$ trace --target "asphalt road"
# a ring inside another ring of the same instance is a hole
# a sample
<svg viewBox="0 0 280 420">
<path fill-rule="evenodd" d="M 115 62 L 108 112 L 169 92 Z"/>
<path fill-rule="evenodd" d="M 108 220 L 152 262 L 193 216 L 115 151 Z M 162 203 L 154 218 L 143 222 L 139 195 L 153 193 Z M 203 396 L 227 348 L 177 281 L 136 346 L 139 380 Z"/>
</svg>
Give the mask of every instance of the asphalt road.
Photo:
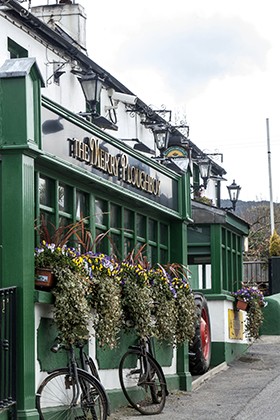
<svg viewBox="0 0 280 420">
<path fill-rule="evenodd" d="M 219 420 L 280 420 L 280 336 L 262 336 L 252 344 L 244 355 L 229 365 L 224 364 L 205 375 L 194 380 L 194 390 L 190 392 L 174 392 L 169 395 L 163 412 L 155 416 L 143 416 L 132 408 L 126 407 L 111 413 L 110 420 L 137 420 L 141 417 L 145 420 Z"/>
</svg>

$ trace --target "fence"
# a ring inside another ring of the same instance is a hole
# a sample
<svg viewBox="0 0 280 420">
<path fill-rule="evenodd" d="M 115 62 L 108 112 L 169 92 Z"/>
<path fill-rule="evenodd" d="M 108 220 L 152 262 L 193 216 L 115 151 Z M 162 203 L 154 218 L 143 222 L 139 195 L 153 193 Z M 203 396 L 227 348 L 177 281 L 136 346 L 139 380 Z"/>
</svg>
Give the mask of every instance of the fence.
<svg viewBox="0 0 280 420">
<path fill-rule="evenodd" d="M 11 408 L 12 412 L 12 418 L 15 418 L 16 400 L 16 288 L 14 287 L 0 289 L 0 409 Z"/>
<path fill-rule="evenodd" d="M 243 265 L 243 279 L 244 283 L 256 283 L 259 287 L 262 290 L 267 293 L 268 293 L 269 287 L 269 267 L 267 262 L 261 261 L 245 261 Z"/>
</svg>

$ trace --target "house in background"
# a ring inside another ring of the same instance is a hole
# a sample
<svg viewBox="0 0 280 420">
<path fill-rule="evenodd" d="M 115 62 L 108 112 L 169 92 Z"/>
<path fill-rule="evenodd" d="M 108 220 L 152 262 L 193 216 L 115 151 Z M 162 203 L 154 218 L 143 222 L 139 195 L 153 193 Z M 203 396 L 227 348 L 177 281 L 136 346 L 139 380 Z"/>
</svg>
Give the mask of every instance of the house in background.
<svg viewBox="0 0 280 420">
<path fill-rule="evenodd" d="M 45 220 L 57 226 L 61 223 L 72 223 L 86 216 L 89 221 L 88 226 L 94 237 L 110 230 L 111 240 L 104 240 L 98 249 L 110 255 L 113 242 L 120 258 L 124 258 L 133 248 L 146 244 L 147 257 L 152 264 L 178 262 L 190 267 L 192 287 L 206 294 L 209 306 L 212 335 L 212 364 L 232 360 L 247 344 L 242 327 L 243 319 L 234 319 L 233 300 L 229 293 L 238 287 L 242 279 L 243 238 L 248 235 L 248 225 L 231 211 L 220 208 L 220 186 L 226 171 L 190 140 L 187 123 L 180 127 L 171 123 L 171 111 L 152 109 L 112 75 L 88 57 L 86 46 L 86 17 L 84 8 L 74 2 L 52 1 L 37 7 L 14 0 L 0 0 L 0 145 L 1 153 L 0 174 L 1 218 L 0 222 L 1 254 L 0 286 L 3 297 L 1 313 L 6 314 L 6 304 L 13 301 L 6 293 L 7 289 L 16 292 L 17 313 L 15 319 L 6 324 L 17 341 L 14 345 L 10 339 L 10 352 L 17 357 L 11 360 L 6 378 L 5 349 L 1 347 L 0 400 L 0 419 L 9 419 L 9 410 L 16 398 L 16 418 L 38 419 L 38 414 L 35 407 L 35 391 L 49 369 L 57 365 L 56 356 L 51 356 L 49 350 L 56 333 L 52 320 L 52 294 L 34 289 L 34 222 L 44 216 Z M 177 348 L 159 351 L 157 357 L 164 369 L 170 389 L 190 389 L 192 379 L 188 365 L 188 343 Z M 118 382 L 117 364 L 126 343 L 114 354 L 100 350 L 94 341 L 89 348 L 91 355 L 97 360 L 102 381 L 114 406 L 122 405 L 124 401 Z M 230 318 L 239 331 L 230 328 Z M 1 342 L 5 338 L 1 327 Z"/>
</svg>

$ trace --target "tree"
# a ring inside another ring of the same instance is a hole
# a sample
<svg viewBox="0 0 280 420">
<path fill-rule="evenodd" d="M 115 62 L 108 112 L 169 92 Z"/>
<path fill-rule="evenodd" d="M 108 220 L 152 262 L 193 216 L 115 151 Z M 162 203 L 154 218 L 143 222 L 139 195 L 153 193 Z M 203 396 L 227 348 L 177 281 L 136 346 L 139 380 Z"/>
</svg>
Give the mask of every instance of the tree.
<svg viewBox="0 0 280 420">
<path fill-rule="evenodd" d="M 238 216 L 247 221 L 250 225 L 250 230 L 248 238 L 249 248 L 248 252 L 245 255 L 245 260 L 262 260 L 267 261 L 270 256 L 270 242 L 271 236 L 270 213 L 270 209 L 269 202 L 262 201 L 264 202 L 244 202 L 240 206 L 241 210 L 238 212 Z M 274 203 L 274 209 L 275 231 L 280 229 L 280 203 Z"/>
<path fill-rule="evenodd" d="M 270 256 L 280 256 L 280 237 L 276 231 L 275 229 L 273 233 L 271 236 L 269 244 L 269 252 Z"/>
</svg>

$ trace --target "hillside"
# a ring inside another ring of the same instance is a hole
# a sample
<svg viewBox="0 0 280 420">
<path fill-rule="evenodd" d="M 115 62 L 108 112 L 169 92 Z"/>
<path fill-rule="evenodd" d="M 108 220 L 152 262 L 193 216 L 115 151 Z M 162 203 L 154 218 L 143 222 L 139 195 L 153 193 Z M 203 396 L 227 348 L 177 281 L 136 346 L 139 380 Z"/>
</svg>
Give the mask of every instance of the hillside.
<svg viewBox="0 0 280 420">
<path fill-rule="evenodd" d="M 244 201 L 240 200 L 237 202 L 235 214 L 241 217 L 242 217 L 246 220 L 245 216 L 249 209 L 254 209 L 263 207 L 267 207 L 269 209 L 270 205 L 269 201 L 264 200 L 262 201 Z M 231 207 L 231 203 L 228 199 L 226 200 L 221 200 L 221 207 Z M 280 203 L 274 203 L 274 208 L 276 209 L 280 208 Z"/>
</svg>

